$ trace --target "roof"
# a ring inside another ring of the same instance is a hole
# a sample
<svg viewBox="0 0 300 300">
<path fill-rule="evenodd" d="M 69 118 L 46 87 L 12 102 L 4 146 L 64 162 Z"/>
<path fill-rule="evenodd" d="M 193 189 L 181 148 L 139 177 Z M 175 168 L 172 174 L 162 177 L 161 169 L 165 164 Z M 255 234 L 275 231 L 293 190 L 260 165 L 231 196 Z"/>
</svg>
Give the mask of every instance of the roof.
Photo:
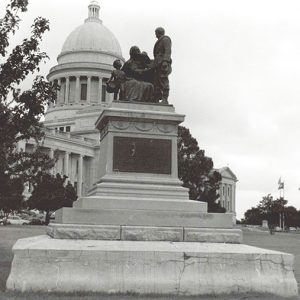
<svg viewBox="0 0 300 300">
<path fill-rule="evenodd" d="M 91 52 L 95 53 L 96 52 L 103 54 L 106 54 L 118 57 L 122 57 L 121 47 L 118 41 L 112 32 L 102 24 L 102 22 L 99 18 L 99 13 L 100 7 L 96 1 L 92 1 L 88 8 L 88 17 L 83 24 L 74 29 L 69 35 L 66 39 L 64 43 L 60 54 L 58 57 L 58 59 L 63 56 L 69 56 L 69 59 L 64 58 L 64 62 L 77 61 L 81 61 L 82 56 L 74 55 L 74 53 Z"/>
<path fill-rule="evenodd" d="M 228 178 L 232 179 L 236 181 L 238 181 L 238 180 L 236 176 L 229 167 L 225 166 L 227 167 L 218 168 L 220 169 L 214 169 L 217 171 L 222 175 L 222 178 Z"/>
<path fill-rule="evenodd" d="M 63 45 L 61 53 L 62 54 L 69 52 L 85 51 L 102 52 L 113 54 L 118 56 L 122 56 L 121 48 L 118 41 L 110 30 L 109 30 L 100 22 L 88 21 L 76 28 L 67 38 Z"/>
</svg>

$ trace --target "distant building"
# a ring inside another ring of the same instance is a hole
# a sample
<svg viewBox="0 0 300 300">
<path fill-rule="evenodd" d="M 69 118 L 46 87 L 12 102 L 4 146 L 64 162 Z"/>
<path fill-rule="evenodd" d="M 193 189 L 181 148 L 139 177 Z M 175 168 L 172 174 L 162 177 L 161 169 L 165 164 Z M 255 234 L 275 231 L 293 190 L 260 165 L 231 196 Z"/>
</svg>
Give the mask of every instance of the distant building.
<svg viewBox="0 0 300 300">
<path fill-rule="evenodd" d="M 235 223 L 236 215 L 236 183 L 238 180 L 236 176 L 229 167 L 224 167 L 216 170 L 222 175 L 222 178 L 219 190 L 219 201 L 222 207 L 224 207 L 228 213 L 233 213 L 234 215 L 234 221 Z"/>
</svg>

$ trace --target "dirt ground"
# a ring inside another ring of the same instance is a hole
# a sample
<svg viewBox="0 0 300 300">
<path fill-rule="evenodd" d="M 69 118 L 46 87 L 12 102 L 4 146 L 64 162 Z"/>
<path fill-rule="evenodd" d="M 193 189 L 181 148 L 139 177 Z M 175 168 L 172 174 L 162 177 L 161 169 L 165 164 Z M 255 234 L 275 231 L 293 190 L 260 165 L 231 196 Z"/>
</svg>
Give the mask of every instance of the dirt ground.
<svg viewBox="0 0 300 300">
<path fill-rule="evenodd" d="M 169 300 L 174 299 L 183 300 L 194 299 L 209 300 L 220 299 L 229 300 L 254 299 L 277 300 L 281 299 L 273 296 L 247 295 L 225 296 L 220 296 L 216 297 L 212 296 L 194 297 L 168 297 L 146 296 L 143 297 L 135 295 L 123 296 L 111 296 L 95 294 L 76 294 L 72 295 L 60 294 L 38 294 L 28 293 L 24 294 L 5 292 L 5 284 L 10 271 L 11 263 L 13 256 L 11 249 L 17 239 L 32 236 L 40 235 L 45 233 L 45 226 L 0 226 L 0 300 L 57 300 L 65 299 L 66 300 L 134 300 L 138 299 L 149 300 Z M 294 233 L 277 233 L 273 236 L 266 232 L 250 231 L 246 230 L 244 233 L 244 243 L 249 245 L 291 253 L 295 255 L 295 275 L 299 287 L 300 279 L 300 234 Z M 292 299 L 300 300 L 300 297 Z"/>
</svg>

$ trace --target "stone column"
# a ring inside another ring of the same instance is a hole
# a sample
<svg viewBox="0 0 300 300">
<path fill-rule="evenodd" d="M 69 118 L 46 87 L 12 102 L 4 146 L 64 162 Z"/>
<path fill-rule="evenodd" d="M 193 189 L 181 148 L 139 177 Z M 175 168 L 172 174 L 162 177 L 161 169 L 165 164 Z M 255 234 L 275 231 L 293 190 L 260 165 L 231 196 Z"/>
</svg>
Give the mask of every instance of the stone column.
<svg viewBox="0 0 300 300">
<path fill-rule="evenodd" d="M 229 188 L 228 193 L 228 204 L 229 202 L 228 207 L 228 212 L 231 212 L 232 210 L 232 188 L 231 184 L 228 184 L 228 190 Z"/>
<path fill-rule="evenodd" d="M 103 78 L 99 77 L 99 92 L 98 103 L 100 104 L 102 101 L 102 79 Z"/>
<path fill-rule="evenodd" d="M 227 189 L 227 184 L 224 184 L 225 188 L 225 207 L 228 212 L 228 189 L 227 191 L 228 187 Z"/>
<path fill-rule="evenodd" d="M 69 157 L 70 153 L 69 152 L 65 152 L 64 163 L 64 175 L 65 175 L 69 177 Z"/>
<path fill-rule="evenodd" d="M 232 187 L 232 210 L 235 214 L 236 213 L 235 208 L 235 201 L 236 193 L 236 189 L 235 182 Z"/>
<path fill-rule="evenodd" d="M 114 99 L 114 94 L 112 93 L 106 93 L 106 97 L 108 97 L 108 102 L 112 102 L 114 100 L 113 97 Z"/>
<path fill-rule="evenodd" d="M 82 196 L 82 185 L 83 179 L 82 181 L 83 171 L 83 155 L 80 154 L 79 157 L 78 162 L 78 166 L 77 183 L 77 193 L 78 197 Z"/>
<path fill-rule="evenodd" d="M 65 92 L 65 101 L 63 101 L 67 104 L 69 101 L 69 90 L 70 86 L 69 77 L 66 77 L 66 81 Z"/>
<path fill-rule="evenodd" d="M 57 103 L 58 105 L 61 101 L 61 90 L 57 90 Z M 57 83 L 60 89 L 61 89 L 61 80 L 59 77 L 57 80 Z"/>
<path fill-rule="evenodd" d="M 75 91 L 75 103 L 79 103 L 80 99 L 80 76 L 76 76 L 76 80 Z"/>
<path fill-rule="evenodd" d="M 54 104 L 53 102 L 49 101 L 48 104 L 48 108 L 52 108 Z M 54 81 L 53 82 L 53 80 L 48 82 L 51 84 L 52 86 Z"/>
<path fill-rule="evenodd" d="M 49 156 L 52 160 L 54 157 L 54 151 L 51 147 L 49 150 Z M 55 175 L 55 170 L 56 172 L 55 164 L 51 170 L 50 169 L 50 174 Z"/>
<path fill-rule="evenodd" d="M 87 103 L 90 103 L 91 101 L 91 76 L 88 76 L 87 79 Z"/>
<path fill-rule="evenodd" d="M 221 206 L 225 208 L 225 188 L 223 183 L 220 185 L 221 189 Z"/>
</svg>

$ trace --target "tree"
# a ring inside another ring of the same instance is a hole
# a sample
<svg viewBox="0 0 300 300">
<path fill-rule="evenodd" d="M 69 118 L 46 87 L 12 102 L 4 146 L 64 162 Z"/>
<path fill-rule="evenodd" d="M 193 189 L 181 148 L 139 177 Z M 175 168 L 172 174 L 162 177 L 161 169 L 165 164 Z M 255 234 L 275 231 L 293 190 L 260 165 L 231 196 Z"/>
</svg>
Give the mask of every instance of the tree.
<svg viewBox="0 0 300 300">
<path fill-rule="evenodd" d="M 257 225 L 261 225 L 263 220 L 268 220 L 269 227 L 272 228 L 276 226 L 279 226 L 283 219 L 283 215 L 285 211 L 285 206 L 288 201 L 282 198 L 283 197 L 274 200 L 272 194 L 268 194 L 264 196 L 257 206 L 258 207 L 253 207 L 245 212 L 245 218 L 244 223 L 248 224 Z"/>
<path fill-rule="evenodd" d="M 22 205 L 23 199 L 23 182 L 19 179 L 21 178 L 14 178 L 10 179 L 8 175 L 5 175 L 0 177 L 0 184 L 2 197 L 1 198 L 1 208 L 6 216 L 11 212 L 17 210 L 19 210 Z"/>
<path fill-rule="evenodd" d="M 47 104 L 55 100 L 57 87 L 45 81 L 43 77 L 37 76 L 34 80 L 31 89 L 22 92 L 18 87 L 21 82 L 25 80 L 28 74 L 39 70 L 39 64 L 48 58 L 45 52 L 40 52 L 39 45 L 43 35 L 49 28 L 49 23 L 46 19 L 39 17 L 34 20 L 31 35 L 18 45 L 8 54 L 9 39 L 11 35 L 15 34 L 21 20 L 19 14 L 27 11 L 28 0 L 11 0 L 7 6 L 4 18 L 0 19 L 0 55 L 7 60 L 0 65 L 0 177 L 3 184 L 0 190 L 0 208 L 9 207 L 7 204 L 8 199 L 13 199 L 13 194 L 9 195 L 12 191 L 10 187 L 14 185 L 17 181 L 21 183 L 28 181 L 39 172 L 46 172 L 54 165 L 54 161 L 42 152 L 39 147 L 39 143 L 42 139 L 44 135 L 43 127 L 40 121 L 45 111 Z M 31 154 L 17 149 L 18 141 L 33 139 L 36 141 L 37 148 Z M 17 198 L 22 196 L 20 189 Z"/>
<path fill-rule="evenodd" d="M 284 207 L 287 203 L 287 200 L 281 198 L 274 200 L 271 194 L 266 195 L 268 196 L 263 197 L 258 206 L 258 207 L 261 211 L 268 222 L 269 226 L 272 227 L 278 226 L 280 225 L 280 221 L 278 220 L 282 219 L 282 214 L 284 211 Z"/>
<path fill-rule="evenodd" d="M 45 211 L 46 213 L 45 223 L 48 224 L 50 219 L 50 212 L 58 209 L 62 207 L 72 207 L 72 204 L 77 198 L 76 192 L 73 186 L 69 182 L 66 186 L 67 176 L 62 177 L 59 173 L 55 176 L 50 174 L 42 174 L 38 174 L 36 182 L 34 184 L 33 191 L 28 201 L 28 205 L 30 209 L 36 209 Z"/>
<path fill-rule="evenodd" d="M 264 215 L 260 209 L 256 207 L 252 207 L 252 208 L 247 210 L 244 215 L 245 217 L 243 223 L 247 224 L 256 225 L 260 225 L 262 224 L 262 220 L 264 220 Z"/>
<path fill-rule="evenodd" d="M 189 195 L 192 200 L 204 201 L 208 203 L 208 212 L 225 212 L 225 209 L 220 206 L 216 201 L 218 198 L 217 192 L 221 178 L 221 174 L 213 169 L 213 163 L 212 159 L 206 156 L 204 150 L 200 150 L 197 141 L 190 133 L 189 129 L 179 126 L 178 129 L 178 140 L 177 144 L 178 148 L 178 171 L 179 179 L 183 181 L 183 186 L 189 188 Z"/>
<path fill-rule="evenodd" d="M 284 212 L 285 226 L 290 227 L 298 227 L 300 223 L 300 213 L 296 208 L 292 206 L 289 206 L 284 208 Z"/>
</svg>

